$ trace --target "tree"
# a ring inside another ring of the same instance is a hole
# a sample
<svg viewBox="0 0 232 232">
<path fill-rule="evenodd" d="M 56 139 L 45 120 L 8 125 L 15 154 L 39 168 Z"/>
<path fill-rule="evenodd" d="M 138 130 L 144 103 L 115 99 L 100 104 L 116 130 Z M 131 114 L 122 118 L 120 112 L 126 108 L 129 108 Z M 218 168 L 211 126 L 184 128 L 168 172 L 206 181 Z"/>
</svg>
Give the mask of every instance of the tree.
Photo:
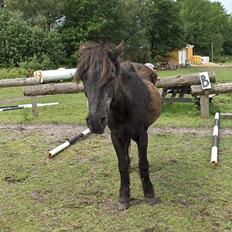
<svg viewBox="0 0 232 232">
<path fill-rule="evenodd" d="M 22 62 L 29 61 L 36 58 L 41 64 L 45 59 L 49 61 L 51 65 L 60 63 L 60 57 L 62 57 L 62 49 L 61 38 L 57 32 L 47 32 L 38 27 L 37 26 L 33 27 L 29 25 L 22 19 L 20 14 L 5 10 L 0 11 L 0 65 L 5 67 L 10 65 L 13 66 L 18 66 Z"/>
<path fill-rule="evenodd" d="M 3 8 L 4 6 L 4 1 L 2 0 L 0 0 L 0 8 Z"/>
<path fill-rule="evenodd" d="M 223 47 L 224 51 L 224 55 L 232 55 L 232 15 L 229 15 L 228 18 L 227 23 L 225 28 L 224 41 Z"/>
<path fill-rule="evenodd" d="M 128 4 L 135 6 L 135 0 L 126 2 L 122 1 L 114 0 L 109 1 L 101 0 L 65 0 L 65 9 L 64 14 L 66 18 L 64 26 L 60 30 L 65 48 L 66 54 L 66 61 L 71 57 L 75 56 L 75 53 L 79 47 L 80 43 L 86 41 L 90 40 L 95 41 L 101 41 L 107 43 L 117 44 L 123 40 L 126 40 L 126 42 L 132 43 L 131 35 L 134 34 L 133 32 L 137 30 L 134 23 L 127 21 L 131 20 L 128 15 L 130 15 L 129 10 Z M 125 11 L 126 8 L 129 11 Z M 137 12 L 138 16 L 140 14 Z"/>
<path fill-rule="evenodd" d="M 169 0 L 154 0 L 149 2 L 149 17 L 148 34 L 152 55 L 154 57 L 158 55 L 163 57 L 167 57 L 171 50 L 181 48 L 184 44 L 183 36 L 183 32 L 178 7 L 175 1 Z"/>
<path fill-rule="evenodd" d="M 50 30 L 51 26 L 54 22 L 56 20 L 63 16 L 62 14 L 64 5 L 64 2 L 59 0 L 54 1 L 54 0 L 20 0 L 20 4 L 18 0 L 5 0 L 5 4 L 8 10 L 15 11 L 19 11 L 22 15 L 23 19 L 30 23 L 32 25 L 36 25 L 44 29 Z"/>
<path fill-rule="evenodd" d="M 185 32 L 185 39 L 187 42 L 195 45 L 195 52 L 201 55 L 211 55 L 211 49 L 212 43 L 214 48 L 214 55 L 217 57 L 221 57 L 223 50 L 223 46 L 227 32 L 228 28 L 228 16 L 225 11 L 220 2 L 211 2 L 207 0 L 200 0 L 196 1 L 188 0 L 178 0 L 177 2 L 181 10 L 181 14 L 183 27 Z"/>
</svg>

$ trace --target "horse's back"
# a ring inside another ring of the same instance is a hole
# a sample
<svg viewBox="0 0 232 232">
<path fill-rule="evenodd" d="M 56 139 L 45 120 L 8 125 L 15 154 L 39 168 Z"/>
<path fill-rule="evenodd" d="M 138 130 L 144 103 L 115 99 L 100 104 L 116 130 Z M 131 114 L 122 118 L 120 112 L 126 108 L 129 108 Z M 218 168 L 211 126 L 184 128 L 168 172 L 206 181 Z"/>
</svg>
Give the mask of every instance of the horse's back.
<svg viewBox="0 0 232 232">
<path fill-rule="evenodd" d="M 154 71 L 143 64 L 139 63 L 132 62 L 126 61 L 127 62 L 123 62 L 121 65 L 129 71 L 132 72 L 136 72 L 137 74 L 141 79 L 150 81 L 153 85 L 155 85 L 157 81 L 157 75 Z"/>
</svg>

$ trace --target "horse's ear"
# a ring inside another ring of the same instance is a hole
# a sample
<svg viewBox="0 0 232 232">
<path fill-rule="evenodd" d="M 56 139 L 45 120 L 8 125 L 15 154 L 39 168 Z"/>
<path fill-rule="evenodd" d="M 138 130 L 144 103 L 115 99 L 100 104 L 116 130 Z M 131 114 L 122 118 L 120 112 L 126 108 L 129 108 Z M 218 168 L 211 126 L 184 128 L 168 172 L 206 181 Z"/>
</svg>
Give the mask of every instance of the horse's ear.
<svg viewBox="0 0 232 232">
<path fill-rule="evenodd" d="M 123 53 L 124 44 L 123 40 L 121 43 L 112 49 L 113 50 L 108 51 L 109 57 L 112 61 L 116 61 L 119 56 Z"/>
</svg>

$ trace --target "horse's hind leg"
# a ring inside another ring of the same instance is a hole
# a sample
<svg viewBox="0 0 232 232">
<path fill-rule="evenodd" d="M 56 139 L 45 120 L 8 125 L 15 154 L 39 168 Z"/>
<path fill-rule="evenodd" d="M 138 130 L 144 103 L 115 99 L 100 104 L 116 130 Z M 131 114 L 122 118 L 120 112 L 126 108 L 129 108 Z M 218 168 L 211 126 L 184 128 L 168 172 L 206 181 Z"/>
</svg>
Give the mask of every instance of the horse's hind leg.
<svg viewBox="0 0 232 232">
<path fill-rule="evenodd" d="M 141 177 L 142 184 L 144 195 L 146 198 L 155 200 L 155 194 L 153 186 L 150 180 L 149 171 L 149 163 L 147 157 L 148 136 L 147 131 L 146 130 L 138 139 L 137 142 L 136 140 L 138 146 L 139 164 L 140 177 Z M 148 202 L 150 203 L 154 203 L 156 202 L 150 201 Z"/>
<path fill-rule="evenodd" d="M 119 193 L 119 201 L 120 205 L 119 206 L 120 210 L 124 210 L 128 208 L 129 207 L 130 197 L 130 188 L 129 169 L 129 163 L 128 148 L 130 143 L 130 139 L 124 138 L 119 138 L 116 134 L 112 133 L 111 132 L 111 137 L 118 159 L 118 166 L 120 174 L 121 182 Z"/>
</svg>

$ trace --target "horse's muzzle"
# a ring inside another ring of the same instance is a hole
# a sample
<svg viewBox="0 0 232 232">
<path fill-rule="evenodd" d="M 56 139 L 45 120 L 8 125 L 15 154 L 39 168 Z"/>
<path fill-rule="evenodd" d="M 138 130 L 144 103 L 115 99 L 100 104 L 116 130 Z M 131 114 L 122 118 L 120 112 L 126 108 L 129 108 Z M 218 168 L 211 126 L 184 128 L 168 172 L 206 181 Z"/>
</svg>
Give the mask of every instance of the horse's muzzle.
<svg viewBox="0 0 232 232">
<path fill-rule="evenodd" d="M 106 117 L 96 118 L 94 118 L 90 116 L 89 115 L 86 119 L 87 125 L 91 132 L 97 134 L 102 134 L 104 132 L 106 125 Z"/>
</svg>

